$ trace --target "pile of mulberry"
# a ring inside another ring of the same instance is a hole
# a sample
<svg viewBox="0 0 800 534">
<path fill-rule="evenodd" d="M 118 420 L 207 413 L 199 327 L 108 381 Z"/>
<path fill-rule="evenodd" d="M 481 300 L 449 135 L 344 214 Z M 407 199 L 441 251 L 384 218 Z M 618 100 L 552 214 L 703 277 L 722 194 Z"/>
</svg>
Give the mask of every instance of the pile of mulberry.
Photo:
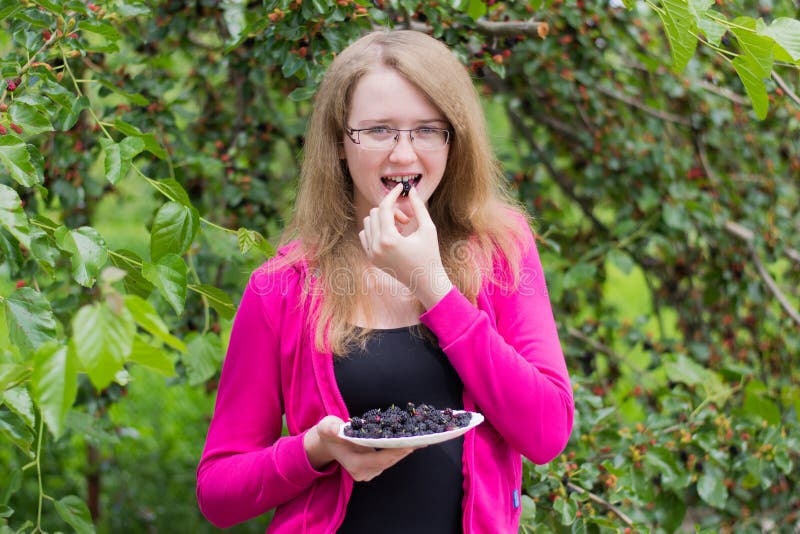
<svg viewBox="0 0 800 534">
<path fill-rule="evenodd" d="M 449 408 L 439 410 L 429 404 L 421 404 L 417 406 L 412 403 L 408 403 L 404 410 L 394 405 L 385 410 L 375 409 L 369 410 L 359 417 L 351 417 L 350 425 L 345 427 L 344 434 L 349 437 L 362 438 L 389 438 L 410 437 L 444 432 L 467 426 L 471 419 L 471 414 L 467 412 L 456 412 Z"/>
</svg>

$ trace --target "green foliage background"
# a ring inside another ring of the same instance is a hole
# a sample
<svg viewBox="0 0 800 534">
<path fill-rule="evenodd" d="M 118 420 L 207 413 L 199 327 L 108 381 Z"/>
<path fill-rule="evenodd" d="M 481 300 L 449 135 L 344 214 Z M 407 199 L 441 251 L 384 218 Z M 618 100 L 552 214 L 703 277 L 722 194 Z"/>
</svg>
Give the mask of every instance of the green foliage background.
<svg viewBox="0 0 800 534">
<path fill-rule="evenodd" d="M 194 478 L 233 312 L 248 273 L 268 256 L 292 204 L 305 122 L 316 83 L 338 50 L 372 27 L 408 27 L 431 32 L 454 48 L 482 91 L 495 145 L 512 187 L 534 216 L 552 299 L 574 382 L 577 410 L 574 436 L 563 456 L 545 466 L 525 465 L 523 532 L 793 531 L 799 523 L 800 348 L 800 187 L 800 22 L 793 2 L 674 0 L 616 3 L 479 1 L 163 0 L 0 0 L 0 531 L 142 532 L 212 530 L 195 509 Z M 239 532 L 263 532 L 268 516 L 233 529 Z"/>
</svg>

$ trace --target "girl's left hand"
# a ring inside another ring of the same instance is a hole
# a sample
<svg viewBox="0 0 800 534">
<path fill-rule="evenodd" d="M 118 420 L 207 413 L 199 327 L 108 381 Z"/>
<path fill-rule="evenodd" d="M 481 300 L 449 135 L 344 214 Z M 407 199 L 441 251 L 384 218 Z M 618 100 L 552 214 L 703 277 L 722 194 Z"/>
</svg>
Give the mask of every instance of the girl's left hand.
<svg viewBox="0 0 800 534">
<path fill-rule="evenodd" d="M 427 310 L 445 296 L 452 287 L 452 283 L 447 275 L 441 259 L 436 228 L 422 200 L 417 193 L 416 189 L 412 187 L 408 196 L 412 210 L 410 218 L 397 208 L 397 202 L 403 187 L 398 184 L 363 221 L 363 229 L 358 233 L 361 243 L 368 257 L 374 265 L 390 275 L 409 288 Z M 413 229 L 407 236 L 400 233 L 396 223 L 407 225 Z"/>
</svg>

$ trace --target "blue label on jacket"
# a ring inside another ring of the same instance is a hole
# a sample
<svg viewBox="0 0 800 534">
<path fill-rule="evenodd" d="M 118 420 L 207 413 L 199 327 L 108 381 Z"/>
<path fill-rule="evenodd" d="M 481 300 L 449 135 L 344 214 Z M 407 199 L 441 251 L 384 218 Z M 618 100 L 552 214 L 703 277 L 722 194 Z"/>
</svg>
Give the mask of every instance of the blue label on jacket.
<svg viewBox="0 0 800 534">
<path fill-rule="evenodd" d="M 515 509 L 519 508 L 520 506 L 520 493 L 518 489 L 514 489 L 512 494 L 513 500 L 513 505 Z"/>
</svg>

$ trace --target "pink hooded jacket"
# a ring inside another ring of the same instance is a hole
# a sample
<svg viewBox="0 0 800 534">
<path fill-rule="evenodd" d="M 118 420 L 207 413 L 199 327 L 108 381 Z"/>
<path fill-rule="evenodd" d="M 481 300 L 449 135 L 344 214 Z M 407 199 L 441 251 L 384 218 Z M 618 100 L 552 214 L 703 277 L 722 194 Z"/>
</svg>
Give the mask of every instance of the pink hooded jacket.
<svg viewBox="0 0 800 534">
<path fill-rule="evenodd" d="M 311 467 L 303 446 L 303 434 L 327 414 L 350 419 L 334 378 L 332 354 L 315 351 L 312 330 L 305 327 L 311 300 L 300 298 L 308 282 L 304 266 L 277 267 L 273 258 L 253 273 L 241 299 L 221 376 L 215 410 L 197 473 L 197 496 L 201 511 L 212 524 L 224 528 L 276 509 L 267 533 L 333 533 L 341 525 L 354 481 L 335 461 L 320 472 Z M 565 448 L 574 422 L 572 389 L 554 321 L 539 256 L 531 235 L 522 264 L 520 283 L 513 293 L 486 281 L 474 305 L 455 288 L 419 319 L 433 332 L 464 384 L 464 408 L 483 413 L 486 421 L 463 437 L 463 524 L 465 533 L 498 534 L 518 532 L 523 455 L 537 464 L 549 462 Z M 282 435 L 284 414 L 288 435 Z"/>
</svg>

